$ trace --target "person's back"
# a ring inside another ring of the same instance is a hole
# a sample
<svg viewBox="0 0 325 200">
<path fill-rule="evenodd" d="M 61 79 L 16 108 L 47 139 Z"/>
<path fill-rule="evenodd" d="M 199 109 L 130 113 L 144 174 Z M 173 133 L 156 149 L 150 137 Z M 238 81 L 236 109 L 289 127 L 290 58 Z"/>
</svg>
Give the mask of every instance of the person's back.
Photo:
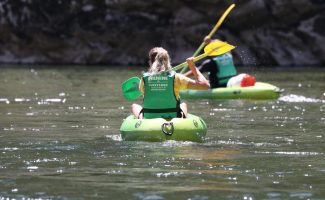
<svg viewBox="0 0 325 200">
<path fill-rule="evenodd" d="M 132 111 L 135 116 L 139 118 L 157 118 L 161 117 L 165 118 L 182 117 L 186 117 L 187 113 L 187 108 L 186 103 L 180 103 L 179 90 L 184 89 L 208 89 L 210 86 L 209 82 L 204 77 L 195 66 L 193 62 L 193 58 L 188 58 L 187 62 L 196 79 L 193 80 L 181 74 L 178 74 L 172 71 L 170 64 L 169 56 L 167 51 L 160 47 L 155 47 L 149 53 L 149 63 L 150 67 L 147 73 L 144 73 L 139 85 L 141 91 L 144 97 L 144 107 L 137 104 L 132 104 Z"/>
<path fill-rule="evenodd" d="M 230 78 L 235 76 L 237 75 L 237 71 L 235 65 L 234 67 L 233 58 L 231 54 L 232 53 L 227 53 L 220 55 L 213 58 L 212 59 L 215 63 L 216 68 L 217 66 L 216 75 L 215 73 L 216 78 L 215 82 L 212 84 L 218 87 L 226 87 L 227 83 Z"/>
<path fill-rule="evenodd" d="M 143 110 L 144 118 L 159 118 L 157 117 L 165 118 L 169 118 L 180 117 L 180 103 L 179 99 L 177 99 L 175 95 L 174 88 L 175 72 L 162 72 L 164 73 L 154 74 L 146 73 L 143 75 L 144 89 L 145 93 L 143 103 Z"/>
<path fill-rule="evenodd" d="M 235 66 L 233 60 L 232 54 L 229 52 L 218 56 L 212 57 L 211 57 L 203 62 L 198 68 L 202 73 L 204 72 L 208 72 L 209 80 L 211 88 L 226 87 L 229 79 L 237 75 L 237 71 Z M 216 42 L 219 40 L 213 40 L 208 36 L 207 35 L 204 39 L 204 44 L 208 44 L 212 42 Z M 185 74 L 187 76 L 191 74 L 191 72 L 189 72 Z"/>
<path fill-rule="evenodd" d="M 233 63 L 232 55 L 230 53 L 226 53 L 215 57 L 211 57 L 203 62 L 198 68 L 199 69 L 201 73 L 208 72 L 209 79 L 210 85 L 211 88 L 226 87 L 229 79 L 237 75 L 237 71 L 236 68 Z M 192 74 L 190 71 L 185 74 L 185 76 L 188 76 Z"/>
</svg>

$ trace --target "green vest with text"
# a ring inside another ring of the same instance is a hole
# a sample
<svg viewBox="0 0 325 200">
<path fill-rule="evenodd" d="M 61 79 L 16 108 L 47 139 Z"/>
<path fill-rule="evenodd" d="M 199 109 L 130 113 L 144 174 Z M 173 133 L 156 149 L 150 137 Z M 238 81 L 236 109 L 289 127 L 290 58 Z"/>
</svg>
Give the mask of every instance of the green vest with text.
<svg viewBox="0 0 325 200">
<path fill-rule="evenodd" d="M 175 72 L 166 72 L 152 75 L 151 76 L 148 72 L 143 75 L 145 95 L 144 93 L 143 111 L 144 118 L 172 118 L 176 117 L 179 110 L 179 102 L 176 97 L 174 93 L 174 86 Z"/>
<path fill-rule="evenodd" d="M 213 58 L 214 62 L 216 62 L 217 70 L 218 85 L 226 85 L 229 79 L 234 76 L 237 75 L 237 72 L 233 62 L 233 58 L 231 54 L 230 53 L 227 53 L 220 55 Z"/>
</svg>

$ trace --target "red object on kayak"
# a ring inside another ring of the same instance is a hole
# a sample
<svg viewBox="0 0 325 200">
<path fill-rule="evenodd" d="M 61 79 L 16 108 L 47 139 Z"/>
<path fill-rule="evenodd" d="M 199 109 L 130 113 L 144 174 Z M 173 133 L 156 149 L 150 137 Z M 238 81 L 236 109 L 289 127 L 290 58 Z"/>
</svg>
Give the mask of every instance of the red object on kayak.
<svg viewBox="0 0 325 200">
<path fill-rule="evenodd" d="M 246 74 L 243 78 L 240 85 L 242 86 L 240 87 L 243 87 L 254 86 L 256 82 L 256 78 L 253 76 Z"/>
</svg>

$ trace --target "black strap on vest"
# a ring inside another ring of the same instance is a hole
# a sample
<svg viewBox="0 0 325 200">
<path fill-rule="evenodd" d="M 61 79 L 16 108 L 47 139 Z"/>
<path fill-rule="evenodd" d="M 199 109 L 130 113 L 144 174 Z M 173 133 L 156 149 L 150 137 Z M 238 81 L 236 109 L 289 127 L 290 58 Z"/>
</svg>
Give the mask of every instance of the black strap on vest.
<svg viewBox="0 0 325 200">
<path fill-rule="evenodd" d="M 178 112 L 179 110 L 178 108 L 174 108 L 158 109 L 154 109 L 144 108 L 143 107 L 142 112 L 149 113 L 163 113 L 174 112 Z"/>
<path fill-rule="evenodd" d="M 180 101 L 177 101 L 177 107 L 175 108 L 158 109 L 142 108 L 142 109 L 139 114 L 139 116 L 144 113 L 146 112 L 147 113 L 161 113 L 172 112 L 176 112 L 178 118 L 183 118 L 181 117 L 185 118 L 185 114 L 180 107 Z"/>
</svg>

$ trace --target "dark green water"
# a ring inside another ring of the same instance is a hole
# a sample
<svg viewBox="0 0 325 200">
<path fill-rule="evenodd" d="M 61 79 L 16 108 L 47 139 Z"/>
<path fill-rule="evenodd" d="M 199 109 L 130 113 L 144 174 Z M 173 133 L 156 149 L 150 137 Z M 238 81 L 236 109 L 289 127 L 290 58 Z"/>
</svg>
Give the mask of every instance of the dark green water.
<svg viewBox="0 0 325 200">
<path fill-rule="evenodd" d="M 267 70 L 254 71 L 258 81 L 269 82 L 285 90 L 279 100 L 265 101 L 232 100 L 228 101 L 200 100 L 188 102 L 190 112 L 202 117 L 209 127 L 205 143 L 178 142 L 172 141 L 160 143 L 132 142 L 121 141 L 119 130 L 122 120 L 129 115 L 131 102 L 124 101 L 120 89 L 121 83 L 128 78 L 140 74 L 140 70 L 124 68 L 107 69 L 102 67 L 58 68 L 28 67 L 24 68 L 0 68 L 0 200 L 15 199 L 136 199 L 154 200 L 169 199 L 203 200 L 212 199 L 325 199 L 325 163 L 324 132 L 325 124 L 325 70 L 313 69 L 279 70 L 275 71 Z"/>
</svg>

